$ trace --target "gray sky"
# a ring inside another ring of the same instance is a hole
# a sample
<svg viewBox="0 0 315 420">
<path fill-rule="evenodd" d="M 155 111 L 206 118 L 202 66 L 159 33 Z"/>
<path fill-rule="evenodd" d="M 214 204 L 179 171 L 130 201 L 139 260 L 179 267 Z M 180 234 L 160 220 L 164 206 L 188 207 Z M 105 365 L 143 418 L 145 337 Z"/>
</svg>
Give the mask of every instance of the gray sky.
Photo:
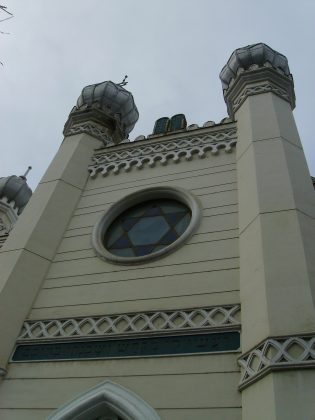
<svg viewBox="0 0 315 420">
<path fill-rule="evenodd" d="M 61 143 L 63 126 L 82 89 L 86 85 L 107 80 L 120 82 L 127 73 L 129 82 L 126 88 L 133 93 L 141 117 L 129 138 L 133 139 L 140 134 L 151 134 L 156 118 L 185 113 L 188 124 L 196 123 L 201 125 L 208 120 L 218 122 L 227 115 L 219 78 L 219 72 L 234 49 L 257 42 L 264 42 L 288 57 L 290 68 L 294 77 L 297 107 L 294 113 L 311 173 L 315 176 L 315 155 L 313 143 L 313 121 L 315 117 L 315 79 L 312 72 L 315 67 L 314 41 L 315 37 L 315 4 L 313 0 L 287 1 L 227 0 L 218 1 L 204 0 L 58 0 L 51 2 L 40 0 L 1 0 L 14 15 L 13 19 L 0 24 L 0 29 L 11 33 L 0 37 L 0 59 L 4 64 L 0 69 L 1 96 L 0 101 L 1 123 L 1 176 L 22 174 L 29 164 L 34 167 L 28 178 L 32 189 L 36 186 Z"/>
</svg>

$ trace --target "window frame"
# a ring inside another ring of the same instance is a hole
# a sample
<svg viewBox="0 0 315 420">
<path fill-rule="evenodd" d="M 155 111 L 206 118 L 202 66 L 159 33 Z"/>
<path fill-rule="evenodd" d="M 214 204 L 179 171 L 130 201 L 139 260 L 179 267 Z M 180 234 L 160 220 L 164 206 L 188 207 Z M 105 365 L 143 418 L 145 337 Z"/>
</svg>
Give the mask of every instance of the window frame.
<svg viewBox="0 0 315 420">
<path fill-rule="evenodd" d="M 178 187 L 159 186 L 144 189 L 137 191 L 126 196 L 112 205 L 96 224 L 93 229 L 92 236 L 92 244 L 97 256 L 112 263 L 129 265 L 143 263 L 154 260 L 169 254 L 185 243 L 190 236 L 194 233 L 200 223 L 201 215 L 200 206 L 195 196 L 186 190 Z M 147 255 L 134 257 L 124 257 L 113 254 L 106 249 L 104 238 L 108 229 L 117 217 L 129 208 L 146 201 L 157 199 L 163 199 L 167 198 L 181 202 L 191 210 L 191 219 L 187 228 L 179 238 L 162 249 Z"/>
</svg>

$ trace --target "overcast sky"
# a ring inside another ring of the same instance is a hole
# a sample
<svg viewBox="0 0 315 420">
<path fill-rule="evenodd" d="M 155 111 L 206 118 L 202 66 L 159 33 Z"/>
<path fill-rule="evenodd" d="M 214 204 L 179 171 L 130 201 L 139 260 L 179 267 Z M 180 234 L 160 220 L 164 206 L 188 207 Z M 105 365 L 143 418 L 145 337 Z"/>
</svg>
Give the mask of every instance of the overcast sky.
<svg viewBox="0 0 315 420">
<path fill-rule="evenodd" d="M 61 143 L 63 126 L 83 87 L 89 84 L 110 80 L 119 83 L 127 73 L 129 82 L 126 88 L 133 93 L 141 117 L 129 138 L 151 133 L 156 118 L 184 113 L 189 124 L 195 123 L 201 125 L 208 120 L 218 122 L 227 115 L 219 78 L 219 72 L 235 48 L 262 41 L 288 57 L 291 72 L 294 76 L 297 107 L 294 112 L 311 173 L 315 175 L 314 129 L 315 109 L 314 45 L 315 33 L 315 4 L 314 0 L 246 1 L 224 0 L 220 1 L 202 0 L 59 0 L 52 1 L 33 0 L 1 0 L 15 17 L 0 24 L 0 29 L 11 35 L 0 35 L 0 73 L 1 93 L 0 100 L 1 122 L 1 176 L 22 174 L 29 164 L 34 167 L 28 178 L 32 189 L 36 186 Z"/>
</svg>

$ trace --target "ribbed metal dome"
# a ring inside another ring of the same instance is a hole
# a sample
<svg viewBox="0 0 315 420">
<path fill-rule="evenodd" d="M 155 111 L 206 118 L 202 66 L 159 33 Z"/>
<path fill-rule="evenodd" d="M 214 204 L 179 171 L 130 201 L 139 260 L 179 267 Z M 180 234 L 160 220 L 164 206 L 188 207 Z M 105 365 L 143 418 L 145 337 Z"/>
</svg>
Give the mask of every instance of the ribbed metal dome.
<svg viewBox="0 0 315 420">
<path fill-rule="evenodd" d="M 28 202 L 32 194 L 32 191 L 27 184 L 25 177 L 21 176 L 17 176 L 13 175 L 8 177 L 0 177 L 0 199 L 4 197 L 10 202 L 14 202 L 14 207 L 18 209 L 18 214 L 20 214 Z"/>
<path fill-rule="evenodd" d="M 116 84 L 111 81 L 106 81 L 101 83 L 86 86 L 78 99 L 76 107 L 78 110 L 92 106 L 96 106 L 104 111 L 107 115 L 115 120 L 119 123 L 122 130 L 127 137 L 134 127 L 139 117 L 139 113 L 135 104 L 132 94 L 121 86 Z"/>
<path fill-rule="evenodd" d="M 229 85 L 231 79 L 235 78 L 239 69 L 242 68 L 246 70 L 253 65 L 261 67 L 267 63 L 269 63 L 273 68 L 281 70 L 286 76 L 290 76 L 290 71 L 287 58 L 264 43 L 259 43 L 257 44 L 249 45 L 245 47 L 236 49 L 232 54 L 220 73 L 220 77 L 223 89 L 226 89 Z"/>
</svg>

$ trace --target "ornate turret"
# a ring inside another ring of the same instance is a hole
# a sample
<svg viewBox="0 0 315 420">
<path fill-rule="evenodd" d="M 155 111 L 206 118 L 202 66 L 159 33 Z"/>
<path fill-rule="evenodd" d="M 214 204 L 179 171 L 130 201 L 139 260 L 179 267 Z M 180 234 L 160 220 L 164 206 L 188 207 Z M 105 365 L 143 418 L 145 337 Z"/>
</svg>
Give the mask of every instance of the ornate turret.
<svg viewBox="0 0 315 420">
<path fill-rule="evenodd" d="M 293 110 L 295 106 L 295 99 L 293 79 L 288 65 L 288 61 L 286 57 L 263 43 L 259 43 L 236 49 L 232 54 L 220 73 L 220 77 L 223 89 L 224 97 L 230 117 L 233 118 L 235 113 L 248 96 L 272 91 L 273 93 L 289 102 Z"/>
<path fill-rule="evenodd" d="M 0 199 L 4 199 L 17 211 L 17 215 L 21 213 L 28 202 L 32 194 L 32 190 L 30 188 L 27 184 L 25 176 L 18 176 L 12 175 L 12 176 L 0 178 Z"/>
<path fill-rule="evenodd" d="M 4 177 L 0 178 L 0 247 L 1 247 L 15 223 L 18 217 L 22 212 L 29 200 L 32 194 L 32 191 L 27 184 L 25 175 L 23 176 L 14 176 Z"/>
<path fill-rule="evenodd" d="M 104 145 L 116 144 L 126 139 L 138 120 L 139 114 L 132 95 L 129 91 L 122 87 L 123 83 L 117 85 L 111 81 L 106 81 L 101 83 L 86 86 L 79 97 L 76 106 L 73 108 L 65 125 L 64 134 L 66 136 L 77 134 L 84 132 L 89 134 L 103 141 Z"/>
</svg>

